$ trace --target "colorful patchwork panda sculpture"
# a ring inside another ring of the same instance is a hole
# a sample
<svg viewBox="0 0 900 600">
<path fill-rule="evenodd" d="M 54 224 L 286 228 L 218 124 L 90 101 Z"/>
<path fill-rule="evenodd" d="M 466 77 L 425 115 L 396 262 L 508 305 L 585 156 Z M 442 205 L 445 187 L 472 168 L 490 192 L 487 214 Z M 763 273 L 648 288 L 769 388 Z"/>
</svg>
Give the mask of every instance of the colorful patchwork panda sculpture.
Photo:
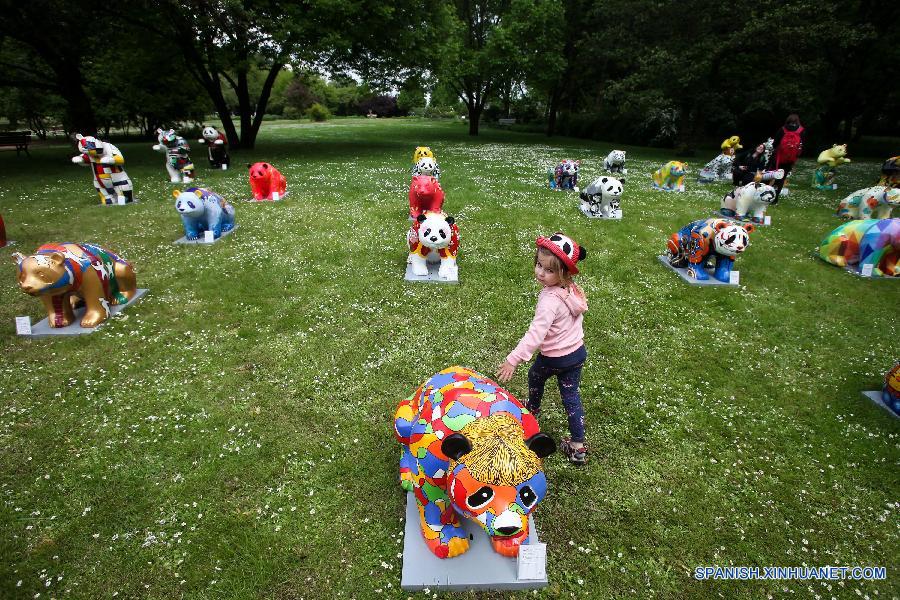
<svg viewBox="0 0 900 600">
<path fill-rule="evenodd" d="M 580 194 L 580 203 L 582 212 L 592 217 L 610 218 L 620 216 L 620 200 L 623 190 L 623 185 L 618 179 L 602 175 L 585 188 Z"/>
<path fill-rule="evenodd" d="M 842 200 L 836 212 L 837 216 L 847 220 L 856 219 L 890 219 L 893 208 L 900 207 L 900 189 L 882 186 L 874 186 L 858 190 Z"/>
<path fill-rule="evenodd" d="M 411 219 L 416 220 L 418 216 L 426 211 L 438 212 L 442 210 L 445 195 L 437 179 L 427 175 L 417 175 L 412 178 L 409 191 L 409 215 Z"/>
<path fill-rule="evenodd" d="M 720 214 L 725 217 L 751 221 L 758 224 L 763 223 L 766 209 L 775 200 L 776 192 L 772 186 L 758 182 L 752 182 L 746 185 L 736 188 L 724 196 L 721 202 Z"/>
<path fill-rule="evenodd" d="M 668 241 L 667 250 L 670 264 L 677 268 L 687 268 L 690 275 L 699 280 L 709 280 L 706 270 L 714 258 L 716 262 L 713 277 L 721 282 L 729 282 L 732 268 L 737 255 L 745 251 L 749 244 L 749 236 L 756 228 L 751 224 L 740 225 L 728 220 L 711 218 L 690 223 L 672 235 Z"/>
<path fill-rule="evenodd" d="M 204 126 L 202 130 L 202 137 L 197 141 L 201 144 L 207 145 L 209 163 L 211 168 L 219 169 L 230 166 L 230 157 L 228 153 L 228 142 L 226 136 L 213 127 L 209 126 Z"/>
<path fill-rule="evenodd" d="M 627 174 L 627 169 L 625 168 L 626 158 L 626 151 L 614 150 L 608 154 L 604 160 L 604 169 L 608 172 L 617 175 L 620 180 L 624 178 Z"/>
<path fill-rule="evenodd" d="M 826 237 L 819 246 L 819 256 L 826 262 L 842 267 L 859 274 L 865 274 L 868 270 L 867 265 L 871 265 L 871 277 L 900 277 L 900 218 L 853 220 L 839 226 Z"/>
<path fill-rule="evenodd" d="M 564 159 L 554 168 L 548 168 L 547 176 L 550 188 L 557 191 L 568 190 L 578 191 L 578 173 L 580 168 L 581 160 Z"/>
<path fill-rule="evenodd" d="M 900 156 L 895 156 L 886 160 L 881 167 L 881 175 L 876 185 L 881 186 L 900 188 Z"/>
<path fill-rule="evenodd" d="M 204 231 L 212 231 L 215 239 L 234 228 L 235 212 L 234 207 L 221 196 L 210 190 L 203 188 L 192 187 L 180 192 L 176 190 L 172 193 L 176 200 L 175 207 L 182 219 L 186 239 L 195 240 L 200 238 Z"/>
<path fill-rule="evenodd" d="M 282 199 L 286 194 L 286 179 L 273 165 L 263 162 L 259 162 L 252 164 L 248 164 L 250 187 L 255 201 L 273 201 L 277 199 L 274 194 L 278 194 L 277 198 Z"/>
<path fill-rule="evenodd" d="M 97 245 L 85 243 L 48 243 L 38 248 L 35 254 L 27 257 L 17 252 L 12 255 L 18 266 L 18 283 L 21 290 L 27 294 L 40 298 L 48 314 L 48 322 L 51 328 L 61 328 L 70 325 L 75 319 L 74 310 L 82 301 L 87 309 L 80 323 L 81 327 L 94 328 L 110 317 L 110 306 L 128 303 L 137 292 L 135 272 L 131 264 L 110 251 Z"/>
<path fill-rule="evenodd" d="M 109 205 L 118 204 L 121 197 L 127 204 L 134 200 L 132 183 L 124 169 L 124 158 L 117 147 L 107 142 L 103 142 L 92 136 L 83 136 L 78 132 L 76 138 L 80 154 L 71 159 L 72 163 L 92 166 L 93 182 L 102 204 Z"/>
<path fill-rule="evenodd" d="M 900 361 L 897 361 L 891 369 L 885 374 L 884 385 L 882 391 L 882 400 L 895 415 L 900 416 Z"/>
<path fill-rule="evenodd" d="M 553 453 L 556 446 L 551 437 L 540 432 L 536 419 L 515 397 L 488 378 L 470 369 L 455 366 L 446 369 L 428 379 L 408 398 L 399 403 L 395 416 L 395 436 L 401 444 L 400 475 L 401 487 L 414 494 L 419 512 L 421 529 L 427 546 L 438 558 L 451 558 L 468 551 L 469 539 L 460 525 L 460 517 L 468 518 L 479 524 L 490 537 L 493 549 L 503 556 L 515 557 L 528 535 L 528 517 L 548 492 L 541 459 Z"/>
<path fill-rule="evenodd" d="M 171 183 L 190 183 L 194 177 L 194 166 L 189 156 L 190 146 L 183 137 L 177 135 L 174 129 L 164 130 L 156 129 L 158 143 L 152 146 L 152 149 L 166 154 L 165 166 Z"/>
<path fill-rule="evenodd" d="M 445 280 L 455 281 L 458 277 L 458 267 L 456 262 L 460 241 L 459 229 L 453 217 L 448 215 L 442 211 L 426 211 L 418 216 L 412 224 L 407 237 L 410 253 L 407 261 L 412 264 L 412 273 L 417 276 L 428 276 L 427 262 L 440 262 L 438 277 Z"/>
<path fill-rule="evenodd" d="M 687 171 L 687 164 L 679 161 L 670 161 L 653 174 L 652 188 L 656 190 L 685 192 L 684 178 Z"/>
</svg>

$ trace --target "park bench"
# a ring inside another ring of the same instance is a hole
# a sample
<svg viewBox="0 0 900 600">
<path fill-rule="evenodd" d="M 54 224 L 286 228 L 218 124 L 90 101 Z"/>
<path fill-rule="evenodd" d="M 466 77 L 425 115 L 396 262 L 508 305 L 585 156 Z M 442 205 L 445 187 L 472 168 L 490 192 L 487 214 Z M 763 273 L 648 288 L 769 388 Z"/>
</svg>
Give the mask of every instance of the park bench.
<svg viewBox="0 0 900 600">
<path fill-rule="evenodd" d="M 31 136 L 31 131 L 18 131 L 16 132 L 0 132 L 0 148 L 6 147 L 15 148 L 18 157 L 23 150 L 30 158 L 30 154 L 27 149 Z"/>
<path fill-rule="evenodd" d="M 498 120 L 498 124 L 502 126 L 508 126 L 512 125 L 516 123 L 516 119 L 514 118 L 501 118 L 499 119 Z"/>
</svg>

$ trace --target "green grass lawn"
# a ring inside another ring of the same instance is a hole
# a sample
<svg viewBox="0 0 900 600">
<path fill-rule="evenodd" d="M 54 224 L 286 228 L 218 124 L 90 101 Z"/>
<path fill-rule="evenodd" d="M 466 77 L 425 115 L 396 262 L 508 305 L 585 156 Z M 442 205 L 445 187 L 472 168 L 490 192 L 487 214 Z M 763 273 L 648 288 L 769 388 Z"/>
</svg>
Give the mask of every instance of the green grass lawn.
<svg viewBox="0 0 900 600">
<path fill-rule="evenodd" d="M 458 363 L 491 374 L 526 330 L 535 306 L 532 260 L 536 235 L 563 229 L 590 251 L 578 280 L 589 297 L 585 328 L 589 358 L 581 387 L 588 419 L 589 465 L 570 467 L 558 453 L 544 461 L 551 489 L 535 515 L 548 551 L 549 586 L 536 597 L 894 597 L 898 596 L 900 422 L 862 397 L 861 390 L 880 389 L 883 373 L 898 356 L 900 282 L 860 279 L 811 255 L 820 240 L 840 223 L 832 214 L 842 196 L 875 180 L 880 161 L 854 162 L 839 171 L 839 192 L 811 190 L 812 160 L 801 161 L 792 180 L 792 195 L 770 211 L 774 225 L 754 232 L 749 250 L 738 261 L 741 289 L 691 288 L 657 262 L 668 234 L 716 209 L 726 186 L 700 187 L 695 174 L 711 156 L 694 159 L 684 195 L 650 191 L 650 173 L 674 156 L 663 149 L 629 148 L 622 222 L 587 220 L 577 209 L 575 194 L 547 190 L 544 170 L 561 158 L 581 158 L 583 187 L 599 174 L 610 144 L 486 129 L 474 140 L 463 125 L 446 122 L 349 119 L 322 124 L 267 122 L 255 151 L 235 152 L 228 172 L 210 172 L 202 146 L 193 151 L 200 180 L 236 204 L 238 232 L 211 247 L 173 246 L 183 233 L 160 156 L 146 143 L 121 145 L 140 203 L 129 207 L 100 207 L 87 168 L 72 165 L 68 146 L 34 147 L 31 159 L 0 153 L 0 210 L 15 245 L 0 266 L 0 598 L 251 598 L 408 597 L 399 589 L 405 497 L 397 482 L 399 447 L 391 433 L 395 406 L 433 372 Z M 49 241 L 93 241 L 115 250 L 134 263 L 147 297 L 89 337 L 31 340 L 15 337 L 14 316 L 43 317 L 41 304 L 17 290 L 11 251 L 30 252 Z M 460 286 L 404 283 L 410 157 L 416 145 L 432 146 L 442 169 L 447 209 L 461 228 Z M 876 582 L 709 582 L 692 578 L 699 565 L 886 566 L 889 579 Z M 287 176 L 289 195 L 283 203 L 248 204 L 247 162 L 272 161 Z M 557 439 L 568 432 L 557 391 L 549 384 L 541 428 Z M 506 387 L 525 400 L 526 364 Z"/>
</svg>

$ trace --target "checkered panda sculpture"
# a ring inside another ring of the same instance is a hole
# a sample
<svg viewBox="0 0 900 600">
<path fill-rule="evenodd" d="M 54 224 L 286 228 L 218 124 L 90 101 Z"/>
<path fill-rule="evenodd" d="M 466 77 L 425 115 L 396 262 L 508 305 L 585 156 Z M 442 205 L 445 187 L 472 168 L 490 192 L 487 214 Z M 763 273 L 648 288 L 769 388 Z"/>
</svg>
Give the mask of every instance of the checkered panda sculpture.
<svg viewBox="0 0 900 600">
<path fill-rule="evenodd" d="M 601 176 L 594 181 L 580 193 L 580 204 L 582 212 L 589 217 L 616 218 L 621 216 L 620 201 L 623 190 L 623 185 L 618 179 L 607 176 Z"/>
<path fill-rule="evenodd" d="M 107 142 L 103 142 L 93 136 L 84 136 L 78 133 L 76 138 L 80 155 L 71 158 L 72 163 L 91 166 L 93 173 L 93 182 L 102 204 L 107 205 L 119 204 L 121 198 L 124 203 L 129 203 L 133 201 L 133 184 L 124 169 L 124 157 L 116 146 Z"/>
</svg>

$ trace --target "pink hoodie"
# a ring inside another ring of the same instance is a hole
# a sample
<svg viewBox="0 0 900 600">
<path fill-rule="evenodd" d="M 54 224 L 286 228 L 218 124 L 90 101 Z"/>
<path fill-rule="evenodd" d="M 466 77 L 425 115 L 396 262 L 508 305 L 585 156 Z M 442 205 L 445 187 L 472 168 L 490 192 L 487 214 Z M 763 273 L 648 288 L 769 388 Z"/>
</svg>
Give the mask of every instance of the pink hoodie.
<svg viewBox="0 0 900 600">
<path fill-rule="evenodd" d="M 549 357 L 566 356 L 583 345 L 583 313 L 588 309 L 584 292 L 574 283 L 567 289 L 557 286 L 543 288 L 539 294 L 534 318 L 528 330 L 516 347 L 507 357 L 506 361 L 515 366 L 530 359 L 536 350 Z"/>
</svg>

